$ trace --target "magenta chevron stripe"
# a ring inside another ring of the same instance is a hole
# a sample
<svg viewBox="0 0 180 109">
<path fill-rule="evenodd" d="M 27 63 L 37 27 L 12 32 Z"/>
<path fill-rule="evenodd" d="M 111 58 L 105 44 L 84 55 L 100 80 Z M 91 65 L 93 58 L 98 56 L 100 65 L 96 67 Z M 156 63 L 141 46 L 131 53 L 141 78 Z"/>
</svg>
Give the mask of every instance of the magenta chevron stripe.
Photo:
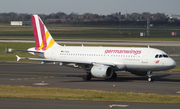
<svg viewBox="0 0 180 109">
<path fill-rule="evenodd" d="M 37 29 L 36 25 L 35 18 L 32 14 L 31 17 L 32 25 L 33 27 L 34 35 L 36 46 L 35 50 L 39 50 L 40 45 L 38 37 Z"/>
<path fill-rule="evenodd" d="M 39 20 L 40 28 L 42 37 L 43 45 L 43 46 L 42 50 L 46 50 L 47 45 L 45 33 L 44 25 L 41 20 L 40 18 Z"/>
</svg>

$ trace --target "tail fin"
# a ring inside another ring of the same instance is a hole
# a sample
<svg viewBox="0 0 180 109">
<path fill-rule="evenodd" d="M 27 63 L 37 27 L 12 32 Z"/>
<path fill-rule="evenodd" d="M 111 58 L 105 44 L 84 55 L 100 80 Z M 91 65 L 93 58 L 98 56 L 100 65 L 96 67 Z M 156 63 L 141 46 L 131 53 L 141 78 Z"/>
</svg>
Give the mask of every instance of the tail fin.
<svg viewBox="0 0 180 109">
<path fill-rule="evenodd" d="M 44 24 L 41 19 L 38 15 L 31 15 L 31 19 L 34 33 L 34 35 L 36 46 L 35 50 L 39 50 L 42 49 L 44 51 L 51 47 L 55 45 L 57 45 L 57 44 L 54 39 L 53 39 L 51 35 Z"/>
</svg>

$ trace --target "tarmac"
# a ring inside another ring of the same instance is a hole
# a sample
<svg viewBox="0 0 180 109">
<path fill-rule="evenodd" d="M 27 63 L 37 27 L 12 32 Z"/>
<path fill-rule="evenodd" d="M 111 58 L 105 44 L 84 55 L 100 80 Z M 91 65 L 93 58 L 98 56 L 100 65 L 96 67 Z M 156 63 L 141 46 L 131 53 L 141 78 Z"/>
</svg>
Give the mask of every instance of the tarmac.
<svg viewBox="0 0 180 109">
<path fill-rule="evenodd" d="M 116 109 L 120 109 L 118 108 L 125 109 L 161 109 L 179 109 L 180 105 L 178 104 L 169 104 L 151 103 L 138 103 L 120 102 L 109 102 L 91 101 L 75 101 L 57 100 L 46 100 L 28 99 L 18 99 L 4 98 L 0 98 L 0 108 L 3 109 L 110 109 L 110 105 L 111 106 L 112 106 L 111 108 Z"/>
<path fill-rule="evenodd" d="M 85 73 L 84 70 L 80 69 L 71 68 L 63 66 L 60 66 L 56 64 L 44 64 L 21 62 L 0 62 L 1 69 L 0 70 L 0 85 L 12 85 L 17 86 L 24 85 L 22 86 L 44 87 L 52 87 L 65 88 L 78 89 L 99 90 L 111 91 L 126 92 L 148 93 L 164 94 L 179 95 L 180 87 L 179 88 L 180 82 L 180 73 L 175 71 L 169 72 L 171 71 L 167 71 L 153 72 L 153 77 L 155 81 L 153 82 L 149 82 L 147 81 L 147 77 L 136 76 L 128 72 L 117 72 L 118 76 L 118 78 L 114 80 L 112 79 L 106 79 L 94 78 L 93 77 L 91 81 L 83 81 L 81 76 Z M 41 82 L 44 81 L 44 84 Z M 112 86 L 115 85 L 115 87 Z"/>
<path fill-rule="evenodd" d="M 104 79 L 94 78 L 90 81 L 83 81 L 82 76 L 85 72 L 81 69 L 77 69 L 51 64 L 42 64 L 35 62 L 0 62 L 0 85 L 26 86 L 39 87 L 52 87 L 77 89 L 100 90 L 108 91 L 127 92 L 146 93 L 165 94 L 176 95 L 180 95 L 180 73 L 178 72 L 165 71 L 155 72 L 153 74 L 155 81 L 153 82 L 148 82 L 146 77 L 141 77 L 133 75 L 128 72 L 117 72 L 118 76 L 116 80 L 108 79 Z M 140 103 L 108 102 L 104 102 L 82 101 L 74 101 L 52 100 L 40 100 L 18 99 L 4 98 L 0 98 L 0 108 L 4 108 L 8 109 L 9 108 L 17 109 L 22 108 L 26 109 L 35 108 L 42 108 L 47 109 L 53 106 L 53 109 L 60 108 L 66 109 L 72 108 L 77 109 L 85 108 L 89 109 L 104 108 L 110 108 L 110 104 L 114 106 L 113 108 L 118 108 L 121 106 L 128 105 L 125 107 L 120 108 L 132 109 L 130 108 L 137 109 L 144 109 L 146 106 L 146 109 L 151 108 L 162 108 L 166 109 L 174 107 L 173 109 L 179 108 L 180 104 L 167 104 L 145 103 Z"/>
</svg>

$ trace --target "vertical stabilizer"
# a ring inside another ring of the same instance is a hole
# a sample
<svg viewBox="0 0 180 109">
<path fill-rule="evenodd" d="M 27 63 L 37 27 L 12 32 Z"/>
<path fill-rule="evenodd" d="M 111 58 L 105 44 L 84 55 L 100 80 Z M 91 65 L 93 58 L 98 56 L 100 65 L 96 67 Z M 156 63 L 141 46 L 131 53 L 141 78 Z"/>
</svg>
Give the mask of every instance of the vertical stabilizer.
<svg viewBox="0 0 180 109">
<path fill-rule="evenodd" d="M 57 44 L 54 39 L 53 39 L 51 35 L 44 24 L 41 19 L 38 15 L 31 15 L 32 24 L 34 33 L 34 35 L 36 46 L 35 50 L 40 50 L 42 49 L 44 51 L 51 47 L 55 45 L 57 45 Z"/>
</svg>

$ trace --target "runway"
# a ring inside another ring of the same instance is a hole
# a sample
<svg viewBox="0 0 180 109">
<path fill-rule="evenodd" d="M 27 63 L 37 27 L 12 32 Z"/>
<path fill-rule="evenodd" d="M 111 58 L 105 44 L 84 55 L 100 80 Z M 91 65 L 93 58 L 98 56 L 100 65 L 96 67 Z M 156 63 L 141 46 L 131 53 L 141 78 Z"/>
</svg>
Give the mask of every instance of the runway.
<svg viewBox="0 0 180 109">
<path fill-rule="evenodd" d="M 109 45 L 125 45 L 140 46 L 149 46 L 147 45 L 152 46 L 180 46 L 180 43 L 179 42 L 171 41 L 123 41 L 107 40 L 109 41 L 105 40 L 67 40 L 59 39 L 55 39 L 56 42 L 62 44 L 94 44 Z M 22 42 L 31 43 L 35 43 L 34 39 L 0 39 L 0 42 Z"/>
<path fill-rule="evenodd" d="M 81 69 L 76 69 L 57 65 L 51 64 L 41 64 L 35 63 L 11 62 L 0 62 L 1 69 L 0 70 L 0 85 L 14 85 L 18 86 L 23 85 L 23 86 L 48 87 L 69 88 L 74 89 L 78 89 L 99 90 L 112 91 L 127 92 L 148 93 L 163 94 L 180 95 L 179 90 L 180 92 L 180 73 L 178 72 L 163 71 L 157 72 L 153 72 L 153 74 L 155 81 L 153 82 L 147 82 L 147 77 L 141 77 L 133 75 L 128 72 L 117 72 L 118 74 L 118 78 L 114 80 L 109 79 L 105 79 L 93 78 L 92 81 L 84 81 L 82 80 L 82 76 L 85 72 Z M 43 84 L 42 81 L 43 81 L 48 84 Z M 115 85 L 115 87 L 112 86 Z"/>
<path fill-rule="evenodd" d="M 35 62 L 0 62 L 0 85 L 28 86 L 37 87 L 52 87 L 77 89 L 100 90 L 108 91 L 127 92 L 146 93 L 165 94 L 176 95 L 180 95 L 180 73 L 178 72 L 163 71 L 159 72 L 155 72 L 153 73 L 155 81 L 153 82 L 147 82 L 147 77 L 141 77 L 133 75 L 127 72 L 118 72 L 118 78 L 114 80 L 108 79 L 103 79 L 93 78 L 92 81 L 83 81 L 82 78 L 84 71 L 80 69 L 76 69 L 57 65 L 51 64 L 42 64 Z M 113 108 L 140 109 L 144 109 L 144 108 L 148 109 L 152 108 L 157 109 L 161 108 L 166 109 L 170 108 L 177 109 L 179 108 L 180 104 L 167 104 L 145 103 L 139 103 L 117 102 L 104 102 L 82 101 L 74 101 L 52 100 L 42 100 L 22 99 L 0 98 L 0 108 L 12 109 L 20 109 L 18 108 L 28 109 L 32 108 L 37 109 L 41 108 L 45 109 L 52 108 L 54 109 L 59 108 L 67 109 L 71 108 L 78 109 L 82 109 L 86 108 L 88 109 L 111 108 L 108 106 L 113 105 Z M 124 105 L 126 107 L 120 107 Z M 115 85 L 115 87 L 112 86 Z"/>
<path fill-rule="evenodd" d="M 179 91 L 180 91 L 180 72 L 172 72 L 168 71 L 162 72 L 154 72 L 154 76 L 155 80 L 154 82 L 147 82 L 147 77 L 141 77 L 135 76 L 127 72 L 118 72 L 118 78 L 115 80 L 110 80 L 93 78 L 92 81 L 84 82 L 81 77 L 84 73 L 84 71 L 80 69 L 67 68 L 67 67 L 50 64 L 45 64 L 43 65 L 36 62 L 35 63 L 23 62 L 0 62 L 0 85 L 18 85 L 38 87 L 56 87 L 63 88 L 80 89 L 99 90 L 112 91 L 127 92 L 148 93 L 167 94 L 176 95 L 180 95 Z M 104 102 L 82 101 L 74 101 L 52 100 L 40 100 L 24 99 L 20 99 L 0 98 L 0 108 L 12 109 L 17 109 L 21 108 L 26 109 L 35 108 L 33 109 L 40 108 L 46 109 L 51 108 L 55 109 L 57 108 L 70 109 L 68 108 L 81 109 L 85 108 L 89 109 L 110 108 L 109 105 L 113 105 L 115 109 L 120 107 L 118 106 L 128 106 L 120 108 L 132 109 L 130 108 L 137 109 L 152 108 L 157 109 L 161 108 L 166 109 L 171 108 L 178 109 L 180 105 L 178 104 L 167 104 L 145 103 L 139 103 L 117 102 Z M 41 82 L 44 81 L 44 83 Z M 115 87 L 112 86 L 115 85 Z"/>
</svg>

